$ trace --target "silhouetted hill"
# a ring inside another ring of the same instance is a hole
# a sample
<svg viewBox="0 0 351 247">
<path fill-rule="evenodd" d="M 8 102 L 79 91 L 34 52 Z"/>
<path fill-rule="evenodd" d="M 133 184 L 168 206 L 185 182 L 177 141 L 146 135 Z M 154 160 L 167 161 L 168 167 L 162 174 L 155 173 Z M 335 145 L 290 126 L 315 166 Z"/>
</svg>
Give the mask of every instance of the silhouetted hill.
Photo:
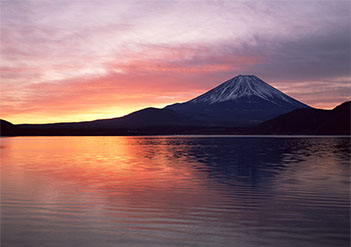
<svg viewBox="0 0 351 247">
<path fill-rule="evenodd" d="M 58 123 L 48 124 L 27 124 L 17 125 L 21 128 L 32 129 L 77 129 L 127 129 L 153 127 L 161 126 L 165 126 L 180 125 L 186 122 L 185 118 L 184 118 L 179 114 L 172 110 L 168 109 L 159 109 L 150 107 L 134 112 L 122 117 L 117 118 L 96 120 L 92 121 L 80 122 Z"/>
<path fill-rule="evenodd" d="M 9 122 L 5 120 L 0 119 L 0 136 L 13 136 L 17 135 L 18 129 L 16 126 Z"/>
<path fill-rule="evenodd" d="M 257 127 L 255 132 L 261 134 L 294 134 L 292 135 L 301 134 L 326 135 L 350 135 L 350 122 L 351 100 L 336 107 L 332 110 L 312 109 L 298 109 L 286 114 L 281 115 L 273 119 L 267 121 L 261 124 Z"/>
<path fill-rule="evenodd" d="M 195 124 L 180 114 L 170 109 L 145 108 L 122 117 L 109 119 L 105 119 L 82 122 L 57 123 L 47 124 L 23 124 L 17 125 L 18 128 L 17 135 L 33 136 L 44 135 L 42 136 L 61 135 L 129 135 L 141 135 L 164 134 L 178 134 L 180 129 L 189 128 L 196 131 L 195 127 L 190 126 L 199 126 L 202 124 Z"/>
</svg>

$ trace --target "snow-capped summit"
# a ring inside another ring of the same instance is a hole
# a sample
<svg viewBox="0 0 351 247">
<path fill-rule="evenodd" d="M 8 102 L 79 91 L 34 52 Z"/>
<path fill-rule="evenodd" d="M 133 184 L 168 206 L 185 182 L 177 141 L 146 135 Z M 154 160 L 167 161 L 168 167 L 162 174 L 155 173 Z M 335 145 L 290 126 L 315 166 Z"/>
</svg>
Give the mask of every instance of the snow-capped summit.
<svg viewBox="0 0 351 247">
<path fill-rule="evenodd" d="M 278 99 L 278 101 L 282 100 L 292 104 L 300 103 L 297 101 L 271 86 L 254 75 L 239 75 L 221 84 L 215 88 L 189 101 L 193 103 L 206 103 L 210 104 L 222 102 L 230 100 L 238 100 L 241 98 L 246 97 L 257 96 L 265 100 L 269 101 L 273 103 L 279 103 L 274 101 Z"/>
<path fill-rule="evenodd" d="M 275 88 L 254 75 L 239 75 L 225 82 L 203 94 L 195 98 L 184 103 L 171 105 L 166 107 L 181 113 L 185 114 L 199 121 L 206 122 L 217 122 L 242 125 L 258 123 L 299 108 L 308 108 L 310 107 L 294 99 Z"/>
</svg>

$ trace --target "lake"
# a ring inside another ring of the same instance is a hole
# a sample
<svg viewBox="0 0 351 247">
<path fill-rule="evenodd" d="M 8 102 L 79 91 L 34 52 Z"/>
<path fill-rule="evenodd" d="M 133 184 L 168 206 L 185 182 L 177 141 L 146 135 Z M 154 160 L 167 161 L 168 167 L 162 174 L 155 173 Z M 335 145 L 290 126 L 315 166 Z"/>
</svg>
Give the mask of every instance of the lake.
<svg viewBox="0 0 351 247">
<path fill-rule="evenodd" d="M 147 137 L 21 137 L 1 138 L 1 246 L 75 246 L 143 246 L 210 246 L 277 246 L 281 247 L 298 246 L 350 246 L 350 139 L 343 137 L 302 137 L 180 136 L 151 136 Z"/>
</svg>

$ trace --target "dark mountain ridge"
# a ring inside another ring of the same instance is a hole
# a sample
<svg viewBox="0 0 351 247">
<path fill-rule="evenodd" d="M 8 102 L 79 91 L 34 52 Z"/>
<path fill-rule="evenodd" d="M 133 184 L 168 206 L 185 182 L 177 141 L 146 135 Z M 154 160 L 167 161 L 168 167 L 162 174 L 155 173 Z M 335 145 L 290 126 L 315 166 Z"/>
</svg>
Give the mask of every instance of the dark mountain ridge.
<svg viewBox="0 0 351 247">
<path fill-rule="evenodd" d="M 265 122 L 257 126 L 255 132 L 261 134 L 294 134 L 292 135 L 300 134 L 323 135 L 350 135 L 351 101 L 347 101 L 339 105 L 332 110 L 313 109 L 298 109 Z"/>
<path fill-rule="evenodd" d="M 5 120 L 0 119 L 0 136 L 14 136 L 19 134 L 18 127 L 9 122 Z"/>
<path fill-rule="evenodd" d="M 25 128 L 29 128 L 33 129 L 37 128 L 54 129 L 52 128 L 91 129 L 111 129 L 138 128 L 153 127 L 162 126 L 177 125 L 181 125 L 186 123 L 185 119 L 183 119 L 181 115 L 172 110 L 168 109 L 161 109 L 151 107 L 136 111 L 125 116 L 116 118 L 108 119 L 103 119 L 90 121 L 78 122 L 57 123 L 47 124 L 21 124 L 17 127 Z"/>
</svg>

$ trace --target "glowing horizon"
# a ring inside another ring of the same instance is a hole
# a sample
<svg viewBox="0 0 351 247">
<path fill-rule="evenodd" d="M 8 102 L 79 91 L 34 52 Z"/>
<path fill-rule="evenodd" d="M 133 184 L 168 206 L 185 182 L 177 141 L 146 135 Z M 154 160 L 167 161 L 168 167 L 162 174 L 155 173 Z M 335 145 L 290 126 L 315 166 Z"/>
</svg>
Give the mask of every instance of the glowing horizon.
<svg viewBox="0 0 351 247">
<path fill-rule="evenodd" d="M 238 74 L 254 74 L 273 86 L 292 97 L 313 107 L 330 109 L 351 98 L 350 89 L 350 1 L 273 2 L 257 3 L 253 1 L 218 2 L 208 1 L 199 3 L 195 1 L 127 1 L 105 1 L 103 5 L 97 1 L 65 1 L 58 2 L 25 0 L 0 2 L 2 11 L 0 74 L 1 78 L 0 117 L 13 123 L 44 123 L 81 121 L 119 117 L 147 107 L 162 107 L 172 103 L 188 101 Z"/>
</svg>

